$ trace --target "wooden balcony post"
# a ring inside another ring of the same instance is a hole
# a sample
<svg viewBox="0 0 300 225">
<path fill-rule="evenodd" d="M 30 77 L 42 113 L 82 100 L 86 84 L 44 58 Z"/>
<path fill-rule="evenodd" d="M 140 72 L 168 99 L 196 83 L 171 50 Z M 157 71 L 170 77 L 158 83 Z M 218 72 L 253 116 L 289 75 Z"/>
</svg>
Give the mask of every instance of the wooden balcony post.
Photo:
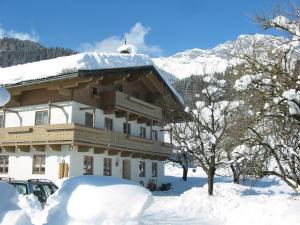
<svg viewBox="0 0 300 225">
<path fill-rule="evenodd" d="M 150 120 L 150 140 L 153 140 L 153 133 L 152 135 L 153 127 L 153 120 Z"/>
<path fill-rule="evenodd" d="M 51 116 L 51 104 L 52 106 L 51 101 L 49 101 L 48 106 L 48 123 L 50 126 Z"/>
<path fill-rule="evenodd" d="M 23 121 L 22 117 L 21 117 L 19 112 L 14 110 L 8 109 L 4 107 L 3 107 L 2 111 L 3 109 L 4 120 L 4 124 L 6 120 L 6 112 L 15 113 L 19 119 L 20 125 L 20 127 L 22 127 L 22 123 Z"/>
<path fill-rule="evenodd" d="M 126 128 L 126 135 L 129 135 L 129 130 L 128 132 L 129 129 L 128 128 L 129 114 L 130 113 L 126 112 L 126 126 L 125 124 Z"/>
<path fill-rule="evenodd" d="M 94 106 L 93 111 L 93 127 L 97 126 L 96 125 L 96 109 Z"/>
</svg>

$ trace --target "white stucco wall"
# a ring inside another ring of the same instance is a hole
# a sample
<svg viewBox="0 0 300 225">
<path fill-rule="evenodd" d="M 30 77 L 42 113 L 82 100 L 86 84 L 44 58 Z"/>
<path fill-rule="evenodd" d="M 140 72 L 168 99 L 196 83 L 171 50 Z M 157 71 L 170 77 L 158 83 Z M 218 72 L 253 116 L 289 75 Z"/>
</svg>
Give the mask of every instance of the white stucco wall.
<svg viewBox="0 0 300 225">
<path fill-rule="evenodd" d="M 62 106 L 67 114 L 67 119 L 66 115 L 62 109 L 55 107 L 51 107 L 51 113 L 50 124 L 62 124 L 66 123 L 68 118 L 68 124 L 69 123 L 85 124 L 85 112 L 89 112 L 92 113 L 92 110 L 81 110 L 79 108 L 90 107 L 87 105 L 72 101 L 67 102 L 59 102 L 54 104 Z M 22 107 L 10 108 L 12 110 L 17 111 L 22 119 L 22 126 L 31 126 L 35 125 L 35 119 L 36 111 L 48 110 L 48 104 L 39 104 L 41 105 L 26 106 Z M 113 129 L 114 131 L 123 133 L 123 123 L 125 122 L 125 118 L 116 118 L 114 114 L 104 115 L 103 110 L 99 109 L 96 109 L 96 128 L 104 128 L 105 118 L 106 117 L 113 119 Z M 15 113 L 10 112 L 6 112 L 5 117 L 5 127 L 20 127 L 20 121 L 18 115 Z M 139 136 L 140 132 L 140 127 L 146 127 L 146 138 L 150 139 L 150 126 L 146 126 L 146 123 L 139 124 L 135 121 L 128 121 L 131 125 L 131 135 L 135 136 Z M 157 126 L 153 126 L 153 130 L 156 130 L 158 133 L 158 141 L 164 141 L 164 132 L 161 132 L 162 128 Z M 4 113 L 0 111 L 0 115 Z"/>
<path fill-rule="evenodd" d="M 63 160 L 69 164 L 70 162 L 70 158 L 68 154 L 69 149 L 68 145 L 61 145 L 61 151 L 54 151 L 46 147 L 44 152 L 42 151 L 36 151 L 32 149 L 28 152 L 24 152 L 16 150 L 14 153 L 1 151 L 0 155 L 9 155 L 9 170 L 8 174 L 4 174 L 0 173 L 0 177 L 11 177 L 15 179 L 24 180 L 38 178 L 43 178 L 47 179 L 54 180 L 58 179 L 59 167 L 59 163 Z M 45 174 L 32 174 L 33 162 L 33 155 L 46 155 L 45 168 Z"/>
<path fill-rule="evenodd" d="M 101 109 L 96 109 L 96 123 L 95 127 L 104 129 L 105 117 L 113 119 L 113 131 L 119 132 L 123 133 L 123 123 L 126 121 L 125 118 L 118 118 L 113 114 L 107 114 L 105 115 Z M 80 110 L 80 108 L 89 107 L 88 105 L 83 104 L 76 102 L 72 102 L 72 123 L 83 124 L 85 123 L 85 112 L 89 112 L 92 113 L 93 111 L 92 109 L 86 110 Z M 149 140 L 150 138 L 150 126 L 146 126 L 146 124 L 144 123 L 138 124 L 137 121 L 128 121 L 131 125 L 131 135 L 135 136 L 139 136 L 140 132 L 140 127 L 145 127 L 146 129 L 146 136 Z M 153 126 L 153 130 L 156 130 L 158 133 L 158 140 L 160 141 L 164 141 L 164 133 L 165 132 L 161 131 L 163 127 Z"/>
<path fill-rule="evenodd" d="M 36 111 L 48 110 L 48 104 L 41 104 L 39 105 L 27 106 L 12 108 L 9 109 L 12 110 L 17 111 L 22 119 L 22 126 L 31 126 L 35 125 L 35 115 Z M 66 123 L 66 117 L 62 109 L 54 107 L 51 107 L 51 117 L 50 124 L 61 124 Z M 5 127 L 19 127 L 20 125 L 20 121 L 18 116 L 16 113 L 8 112 L 8 110 L 5 114 Z M 65 111 L 66 111 L 69 117 L 68 121 L 70 122 L 72 119 L 72 102 L 61 102 L 59 103 L 54 103 L 56 104 L 63 107 Z M 4 112 L 0 112 L 2 115 L 3 113 Z"/>
<path fill-rule="evenodd" d="M 112 156 L 108 156 L 107 153 L 103 154 L 94 154 L 92 148 L 87 152 L 79 152 L 76 146 L 71 150 L 68 145 L 61 145 L 61 151 L 53 151 L 47 147 L 44 152 L 35 151 L 32 149 L 28 152 L 22 152 L 17 150 L 13 153 L 9 152 L 0 152 L 0 155 L 9 155 L 9 174 L 0 174 L 0 177 L 11 177 L 22 180 L 36 178 L 44 178 L 54 180 L 58 180 L 59 164 L 63 160 L 69 164 L 69 177 L 83 175 L 83 159 L 85 155 L 94 157 L 94 168 L 93 170 L 95 175 L 103 175 L 103 160 L 106 156 L 112 158 L 112 175 L 118 177 L 122 177 L 123 173 L 123 159 L 130 159 L 131 163 L 131 180 L 138 182 L 143 181 L 146 187 L 151 179 L 157 179 L 159 185 L 164 175 L 164 162 L 156 161 L 158 165 L 158 178 L 152 178 L 152 161 L 134 158 L 124 158 L 119 155 Z M 67 102 L 53 103 L 62 106 L 68 115 L 68 122 L 72 123 L 85 124 L 85 112 L 92 112 L 92 110 L 80 110 L 81 107 L 87 107 L 89 106 L 72 101 Z M 22 118 L 22 126 L 33 126 L 35 123 L 35 111 L 48 110 L 48 104 L 39 104 L 41 105 L 28 106 L 12 108 L 11 109 L 19 112 L 19 114 Z M 105 116 L 113 119 L 114 131 L 123 133 L 123 123 L 125 122 L 125 118 L 116 118 L 114 114 L 104 115 L 102 110 L 98 109 L 96 111 L 96 128 L 104 128 Z M 45 154 L 46 156 L 45 174 L 33 174 L 32 171 L 33 154 Z M 52 107 L 51 110 L 51 119 L 50 124 L 62 124 L 66 123 L 66 117 L 64 113 L 60 108 Z M 20 127 L 20 122 L 18 116 L 14 113 L 7 112 L 6 115 L 5 127 Z M 146 124 L 138 124 L 137 121 L 130 121 L 131 127 L 131 135 L 139 136 L 140 128 L 141 126 L 146 128 L 147 138 L 150 138 L 150 126 L 146 126 Z M 146 177 L 139 177 L 139 161 L 146 161 Z M 158 137 L 160 141 L 164 141 L 164 132 L 159 131 L 163 128 L 157 126 L 153 126 L 153 129 L 158 131 Z M 117 160 L 119 165 L 116 165 Z"/>
</svg>

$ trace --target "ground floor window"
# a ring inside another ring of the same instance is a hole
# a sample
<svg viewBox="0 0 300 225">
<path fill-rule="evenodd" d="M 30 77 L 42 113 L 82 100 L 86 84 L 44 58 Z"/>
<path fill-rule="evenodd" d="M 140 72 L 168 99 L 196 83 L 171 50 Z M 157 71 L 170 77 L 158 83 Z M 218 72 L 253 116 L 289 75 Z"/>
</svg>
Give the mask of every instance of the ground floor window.
<svg viewBox="0 0 300 225">
<path fill-rule="evenodd" d="M 7 174 L 8 172 L 9 158 L 10 157 L 6 155 L 2 155 L 1 157 L 0 155 L 0 173 Z"/>
<path fill-rule="evenodd" d="M 152 162 L 152 177 L 157 177 L 157 162 Z"/>
<path fill-rule="evenodd" d="M 103 175 L 106 176 L 111 176 L 112 174 L 112 159 L 110 158 L 104 158 L 104 165 L 103 170 L 104 168 L 103 173 Z"/>
<path fill-rule="evenodd" d="M 0 115 L 0 128 L 4 128 L 5 126 L 5 117 L 2 113 L 2 115 Z"/>
<path fill-rule="evenodd" d="M 144 161 L 140 161 L 139 164 L 139 177 L 145 177 L 146 173 L 146 162 Z"/>
<path fill-rule="evenodd" d="M 33 158 L 33 169 L 32 173 L 35 174 L 45 174 L 45 155 L 34 155 Z"/>
<path fill-rule="evenodd" d="M 84 156 L 84 164 L 83 175 L 93 175 L 93 156 Z"/>
</svg>

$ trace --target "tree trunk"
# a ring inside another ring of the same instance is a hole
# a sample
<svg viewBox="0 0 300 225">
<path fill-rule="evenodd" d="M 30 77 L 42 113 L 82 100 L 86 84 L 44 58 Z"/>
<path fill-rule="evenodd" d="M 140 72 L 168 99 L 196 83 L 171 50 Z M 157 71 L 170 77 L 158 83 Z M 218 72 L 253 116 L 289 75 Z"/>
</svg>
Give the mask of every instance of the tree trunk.
<svg viewBox="0 0 300 225">
<path fill-rule="evenodd" d="M 230 167 L 232 171 L 233 175 L 233 182 L 237 184 L 239 184 L 240 174 L 239 175 L 240 171 L 239 166 L 237 162 L 233 163 L 230 163 Z M 229 151 L 227 151 L 227 158 L 230 162 L 232 159 L 232 158 Z M 236 168 L 235 166 L 236 164 Z"/>
<path fill-rule="evenodd" d="M 213 188 L 214 182 L 215 168 L 213 167 L 209 167 L 208 172 L 208 193 L 209 195 L 213 195 Z"/>
<path fill-rule="evenodd" d="M 233 164 L 231 162 L 230 167 L 231 168 L 233 175 L 233 182 L 237 184 L 239 184 L 240 176 L 238 172 L 235 168 Z"/>
<path fill-rule="evenodd" d="M 187 181 L 188 169 L 186 166 L 183 166 L 183 175 L 182 179 L 185 181 Z"/>
</svg>

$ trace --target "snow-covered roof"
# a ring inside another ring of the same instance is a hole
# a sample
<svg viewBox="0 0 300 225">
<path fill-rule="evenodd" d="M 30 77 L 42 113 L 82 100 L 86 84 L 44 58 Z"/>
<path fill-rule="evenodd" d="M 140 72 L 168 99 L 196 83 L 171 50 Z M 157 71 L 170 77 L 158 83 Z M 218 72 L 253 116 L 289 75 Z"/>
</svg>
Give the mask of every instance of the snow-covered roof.
<svg viewBox="0 0 300 225">
<path fill-rule="evenodd" d="M 148 66 L 152 65 L 158 72 L 161 77 L 181 103 L 183 103 L 183 99 L 170 83 L 166 76 L 166 72 L 156 66 L 153 60 L 149 56 L 141 54 L 127 54 L 111 53 L 89 52 L 88 52 L 46 60 L 30 63 L 13 66 L 4 68 L 0 68 L 0 85 L 11 85 L 19 83 L 51 78 L 58 76 L 62 74 L 66 74 L 83 70 L 107 69 L 122 68 L 144 66 Z"/>
</svg>

